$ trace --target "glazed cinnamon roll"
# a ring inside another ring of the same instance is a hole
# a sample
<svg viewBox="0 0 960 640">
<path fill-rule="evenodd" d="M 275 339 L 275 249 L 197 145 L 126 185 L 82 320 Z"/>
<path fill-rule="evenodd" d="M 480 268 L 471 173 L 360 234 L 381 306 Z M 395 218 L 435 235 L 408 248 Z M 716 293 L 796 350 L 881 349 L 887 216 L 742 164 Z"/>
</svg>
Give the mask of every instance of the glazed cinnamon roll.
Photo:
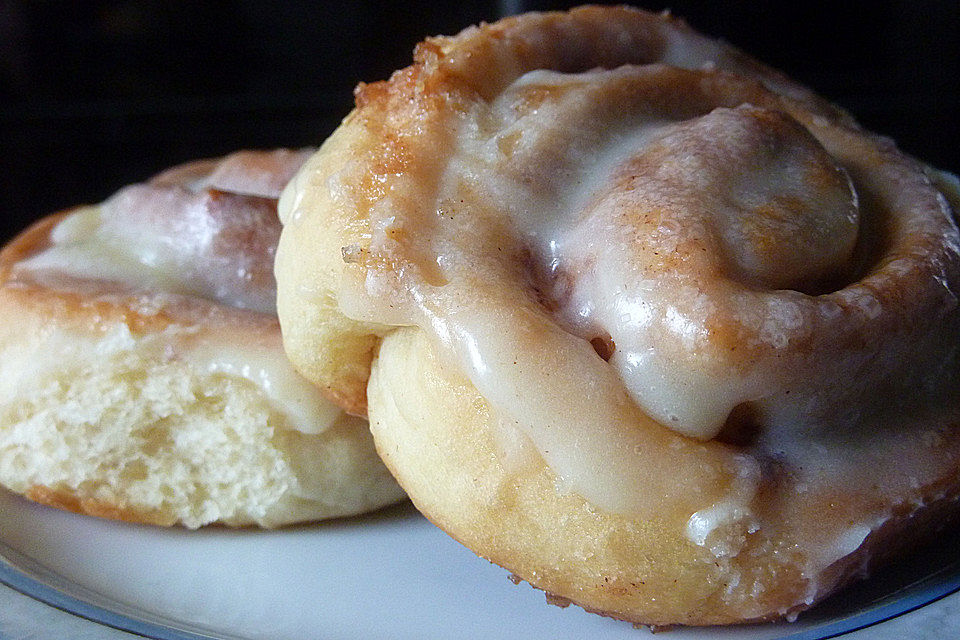
<svg viewBox="0 0 960 640">
<path fill-rule="evenodd" d="M 313 150 L 242 151 L 222 159 L 194 162 L 163 172 L 146 183 L 127 186 L 100 205 L 77 208 L 39 221 L 0 253 L 0 484 L 36 501 L 88 514 L 146 523 L 195 527 L 210 523 L 270 526 L 364 512 L 402 499 L 402 493 L 376 456 L 365 420 L 346 415 L 295 372 L 284 356 L 275 309 L 275 284 L 271 267 L 280 230 L 275 203 L 282 187 Z"/>
<path fill-rule="evenodd" d="M 557 598 L 612 617 L 647 624 L 719 624 L 791 617 L 920 537 L 956 508 L 960 467 L 958 384 L 960 239 L 951 202 L 958 202 L 955 179 L 900 153 L 891 141 L 861 130 L 846 113 L 726 45 L 707 40 L 674 19 L 622 8 L 585 8 L 562 14 L 530 14 L 421 44 L 413 65 L 384 82 L 358 88 L 356 109 L 286 188 L 279 207 L 284 226 L 277 258 L 279 313 L 288 352 L 299 369 L 356 410 L 367 407 L 378 451 L 421 511 L 461 543 Z"/>
</svg>

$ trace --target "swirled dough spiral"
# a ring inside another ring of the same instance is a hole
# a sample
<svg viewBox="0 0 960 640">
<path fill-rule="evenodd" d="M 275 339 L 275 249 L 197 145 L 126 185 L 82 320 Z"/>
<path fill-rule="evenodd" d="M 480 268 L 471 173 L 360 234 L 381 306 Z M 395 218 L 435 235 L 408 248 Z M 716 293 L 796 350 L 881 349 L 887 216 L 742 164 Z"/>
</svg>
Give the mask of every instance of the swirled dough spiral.
<svg viewBox="0 0 960 640">
<path fill-rule="evenodd" d="M 848 115 L 743 54 L 694 33 L 674 19 L 622 8 L 583 8 L 565 14 L 532 14 L 430 40 L 418 47 L 414 64 L 385 82 L 358 88 L 356 109 L 287 187 L 281 199 L 282 234 L 277 261 L 279 311 L 288 353 L 299 368 L 358 412 L 367 406 L 379 452 L 422 512 L 467 546 L 549 592 L 601 613 L 637 622 L 709 624 L 790 616 L 825 596 L 955 508 L 960 460 L 957 410 L 960 240 L 950 200 L 957 201 L 953 180 L 900 153 L 891 141 L 861 130 Z"/>
<path fill-rule="evenodd" d="M 219 160 L 193 162 L 167 171 L 142 184 L 127 186 L 100 205 L 80 208 L 41 220 L 0 252 L 0 484 L 37 501 L 88 514 L 156 524 L 195 527 L 210 523 L 271 526 L 358 513 L 400 500 L 403 494 L 376 456 L 365 420 L 348 416 L 293 370 L 283 352 L 275 310 L 274 253 L 280 230 L 275 204 L 281 188 L 311 153 L 307 151 L 238 152 Z"/>
</svg>

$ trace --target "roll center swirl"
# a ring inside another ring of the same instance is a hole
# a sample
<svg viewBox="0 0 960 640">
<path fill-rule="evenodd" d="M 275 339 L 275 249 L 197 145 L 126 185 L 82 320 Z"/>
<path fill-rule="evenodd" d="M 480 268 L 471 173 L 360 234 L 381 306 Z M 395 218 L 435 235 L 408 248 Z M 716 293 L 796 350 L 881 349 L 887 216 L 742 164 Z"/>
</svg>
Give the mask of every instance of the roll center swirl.
<svg viewBox="0 0 960 640">
<path fill-rule="evenodd" d="M 813 291 L 819 283 L 836 276 L 848 265 L 856 242 L 859 217 L 856 194 L 846 173 L 805 129 L 783 113 L 743 105 L 735 109 L 719 108 L 699 118 L 677 125 L 615 171 L 613 193 L 600 205 L 619 222 L 626 223 L 636 231 L 636 250 L 647 271 L 660 271 L 679 259 L 755 288 Z"/>
</svg>

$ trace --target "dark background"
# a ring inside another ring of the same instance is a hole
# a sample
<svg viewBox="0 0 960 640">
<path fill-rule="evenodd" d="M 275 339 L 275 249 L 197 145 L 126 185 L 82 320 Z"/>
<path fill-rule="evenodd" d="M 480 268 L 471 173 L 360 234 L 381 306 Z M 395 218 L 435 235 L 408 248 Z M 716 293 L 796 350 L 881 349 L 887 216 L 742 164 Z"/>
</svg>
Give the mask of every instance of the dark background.
<svg viewBox="0 0 960 640">
<path fill-rule="evenodd" d="M 124 184 L 141 180 L 164 167 L 193 158 L 214 156 L 237 149 L 319 144 L 352 106 L 352 87 L 359 81 L 375 81 L 410 63 L 412 47 L 425 36 L 455 32 L 472 23 L 523 10 L 568 7 L 577 3 L 522 0 L 435 2 L 258 2 L 239 0 L 221 2 L 0 0 L 0 239 L 4 239 L 38 216 L 78 203 L 100 201 Z M 729 41 L 851 110 L 866 127 L 894 137 L 902 148 L 948 170 L 960 171 L 960 1 L 880 0 L 853 2 L 696 1 L 643 2 L 649 10 L 671 9 L 701 31 Z"/>
</svg>

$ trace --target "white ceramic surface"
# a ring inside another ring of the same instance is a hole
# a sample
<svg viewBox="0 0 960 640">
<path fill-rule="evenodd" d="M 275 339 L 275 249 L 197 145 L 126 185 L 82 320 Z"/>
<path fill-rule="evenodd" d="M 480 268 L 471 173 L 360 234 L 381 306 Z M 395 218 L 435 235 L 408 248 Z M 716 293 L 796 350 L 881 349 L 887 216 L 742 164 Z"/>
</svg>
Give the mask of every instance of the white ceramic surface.
<svg viewBox="0 0 960 640">
<path fill-rule="evenodd" d="M 209 528 L 198 531 L 158 528 L 106 521 L 57 511 L 0 491 L 0 550 L 10 564 L 24 570 L 22 588 L 48 584 L 39 596 L 87 614 L 105 611 L 115 619 L 179 629 L 193 637 L 232 637 L 248 639 L 297 639 L 548 638 L 639 639 L 650 635 L 627 624 L 588 614 L 574 606 L 563 609 L 545 604 L 543 594 L 524 584 L 514 586 L 505 570 L 483 561 L 439 531 L 407 505 L 365 517 L 274 531 Z M 836 621 L 854 616 L 855 626 L 892 613 L 890 601 L 911 597 L 910 607 L 924 602 L 934 592 L 907 588 L 903 596 L 887 597 L 884 588 L 862 591 L 853 606 L 834 603 L 791 624 L 719 629 L 680 629 L 656 637 L 671 640 L 813 638 L 839 631 L 846 623 Z M 131 636 L 65 614 L 4 588 L 0 592 L 0 637 L 5 638 L 122 638 Z M 960 620 L 957 594 L 905 616 L 846 636 L 858 640 L 887 637 L 886 629 L 896 630 L 896 639 L 927 637 L 911 634 L 918 629 L 952 629 Z M 914 578 L 898 576 L 900 587 L 909 587 Z M 902 622 L 929 615 L 923 624 Z"/>
</svg>

